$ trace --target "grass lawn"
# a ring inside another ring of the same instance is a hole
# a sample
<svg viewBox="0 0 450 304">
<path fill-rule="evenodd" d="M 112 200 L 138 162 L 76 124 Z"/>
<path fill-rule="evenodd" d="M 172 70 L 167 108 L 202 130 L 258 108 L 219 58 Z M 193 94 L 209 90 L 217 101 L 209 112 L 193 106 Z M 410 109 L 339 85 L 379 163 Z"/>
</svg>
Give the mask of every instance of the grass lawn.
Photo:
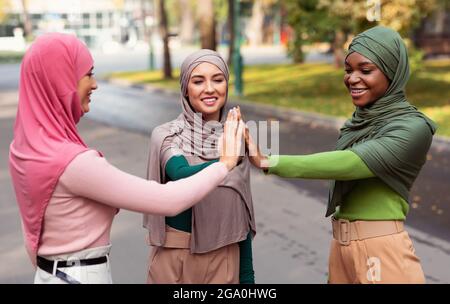
<svg viewBox="0 0 450 304">
<path fill-rule="evenodd" d="M 349 117 L 354 110 L 350 97 L 343 83 L 344 71 L 328 64 L 318 63 L 307 63 L 309 64 L 268 65 L 246 66 L 244 72 L 244 94 L 243 99 L 250 101 L 297 109 L 309 112 L 316 112 L 334 116 Z M 450 59 L 425 62 L 423 67 L 412 74 L 407 87 L 407 96 L 409 101 L 434 120 L 439 126 L 438 135 L 450 136 Z M 113 73 L 107 77 L 121 78 L 136 83 L 145 83 L 161 87 L 179 90 L 179 84 L 178 79 L 179 71 L 174 71 L 174 80 L 163 80 L 161 71 L 138 71 L 134 72 Z M 231 81 L 230 93 L 233 93 L 233 77 Z"/>
<path fill-rule="evenodd" d="M 5 51 L 0 51 L 0 64 L 3 63 L 14 63 L 21 62 L 24 52 Z"/>
</svg>

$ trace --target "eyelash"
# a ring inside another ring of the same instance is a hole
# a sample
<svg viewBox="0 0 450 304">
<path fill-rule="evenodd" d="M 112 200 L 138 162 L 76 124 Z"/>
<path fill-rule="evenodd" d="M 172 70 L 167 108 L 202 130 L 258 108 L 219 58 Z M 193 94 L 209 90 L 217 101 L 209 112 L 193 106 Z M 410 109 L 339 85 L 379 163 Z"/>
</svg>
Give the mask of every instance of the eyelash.
<svg viewBox="0 0 450 304">
<path fill-rule="evenodd" d="M 198 80 L 200 81 L 194 81 L 193 83 L 197 85 L 201 85 L 199 84 L 203 83 L 203 80 Z M 223 82 L 223 79 L 216 79 L 218 80 L 213 80 L 214 82 L 219 83 Z"/>
<path fill-rule="evenodd" d="M 368 74 L 372 73 L 371 72 L 371 70 L 362 70 L 362 73 L 367 75 Z M 351 70 L 347 69 L 345 70 L 346 74 L 349 74 L 353 71 Z"/>
<path fill-rule="evenodd" d="M 93 72 L 89 72 L 91 73 L 86 74 L 90 77 L 94 76 L 95 73 Z"/>
</svg>

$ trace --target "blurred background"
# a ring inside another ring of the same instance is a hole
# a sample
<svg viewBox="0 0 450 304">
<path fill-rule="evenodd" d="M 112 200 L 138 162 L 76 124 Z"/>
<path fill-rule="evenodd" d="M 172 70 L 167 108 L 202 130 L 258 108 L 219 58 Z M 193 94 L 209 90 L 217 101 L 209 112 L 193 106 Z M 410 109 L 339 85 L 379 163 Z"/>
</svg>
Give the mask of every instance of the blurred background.
<svg viewBox="0 0 450 304">
<path fill-rule="evenodd" d="M 85 42 L 93 54 L 99 87 L 92 97 L 91 111 L 79 125 L 79 131 L 89 145 L 104 152 L 109 161 L 123 170 L 145 177 L 149 134 L 154 127 L 179 115 L 179 67 L 186 56 L 200 48 L 214 49 L 221 53 L 231 66 L 230 105 L 240 104 L 248 121 L 280 121 L 280 154 L 300 154 L 318 152 L 333 149 L 341 124 L 355 110 L 343 82 L 343 62 L 348 44 L 357 33 L 379 24 L 388 26 L 400 32 L 408 47 L 411 75 L 407 88 L 408 100 L 438 123 L 439 127 L 425 165 L 411 192 L 408 228 L 430 283 L 450 283 L 450 168 L 450 0 L 131 0 L 0 0 L 0 283 L 30 283 L 33 279 L 33 270 L 27 259 L 20 230 L 20 218 L 8 171 L 8 152 L 17 108 L 20 62 L 26 50 L 36 37 L 47 32 L 63 32 L 75 35 Z M 328 219 L 324 218 L 328 181 L 289 180 L 263 176 L 255 170 L 252 174 L 252 185 L 258 230 L 254 243 L 254 257 L 257 283 L 325 283 L 327 276 L 327 258 L 331 231 Z M 141 215 L 123 211 L 118 214 L 113 226 L 113 278 L 120 283 L 145 283 L 148 247 L 145 242 L 145 231 L 141 228 Z"/>
</svg>

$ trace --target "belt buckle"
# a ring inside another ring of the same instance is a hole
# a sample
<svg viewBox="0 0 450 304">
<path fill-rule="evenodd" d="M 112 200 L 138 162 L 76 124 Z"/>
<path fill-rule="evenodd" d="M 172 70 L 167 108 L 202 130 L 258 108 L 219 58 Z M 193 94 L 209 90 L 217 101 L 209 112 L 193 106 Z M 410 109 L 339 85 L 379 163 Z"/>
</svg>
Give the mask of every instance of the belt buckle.
<svg viewBox="0 0 450 304">
<path fill-rule="evenodd" d="M 345 246 L 349 246 L 351 241 L 351 231 L 350 221 L 346 219 L 339 219 L 338 222 L 339 227 L 339 231 L 338 240 L 341 245 Z"/>
</svg>

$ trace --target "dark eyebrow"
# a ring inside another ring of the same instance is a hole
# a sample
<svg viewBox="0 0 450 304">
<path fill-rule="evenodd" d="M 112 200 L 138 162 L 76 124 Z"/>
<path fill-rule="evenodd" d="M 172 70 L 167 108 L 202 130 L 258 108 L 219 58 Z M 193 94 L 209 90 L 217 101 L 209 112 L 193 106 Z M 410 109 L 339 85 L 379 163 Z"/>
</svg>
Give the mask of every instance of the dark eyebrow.
<svg viewBox="0 0 450 304">
<path fill-rule="evenodd" d="M 370 65 L 374 65 L 374 63 L 369 61 L 363 61 L 365 62 L 361 62 L 357 65 L 359 66 Z"/>
<path fill-rule="evenodd" d="M 191 78 L 196 78 L 194 77 L 201 78 L 205 78 L 205 76 L 201 75 L 192 75 Z M 217 73 L 212 76 L 212 77 L 223 76 L 224 78 L 224 74 L 222 73 Z"/>
<path fill-rule="evenodd" d="M 368 61 L 366 61 L 358 63 L 359 68 L 360 67 L 368 65 L 376 65 L 372 62 Z M 346 61 L 348 60 L 345 60 L 344 64 L 345 62 L 345 66 L 346 65 L 350 67 L 352 66 Z"/>
</svg>

